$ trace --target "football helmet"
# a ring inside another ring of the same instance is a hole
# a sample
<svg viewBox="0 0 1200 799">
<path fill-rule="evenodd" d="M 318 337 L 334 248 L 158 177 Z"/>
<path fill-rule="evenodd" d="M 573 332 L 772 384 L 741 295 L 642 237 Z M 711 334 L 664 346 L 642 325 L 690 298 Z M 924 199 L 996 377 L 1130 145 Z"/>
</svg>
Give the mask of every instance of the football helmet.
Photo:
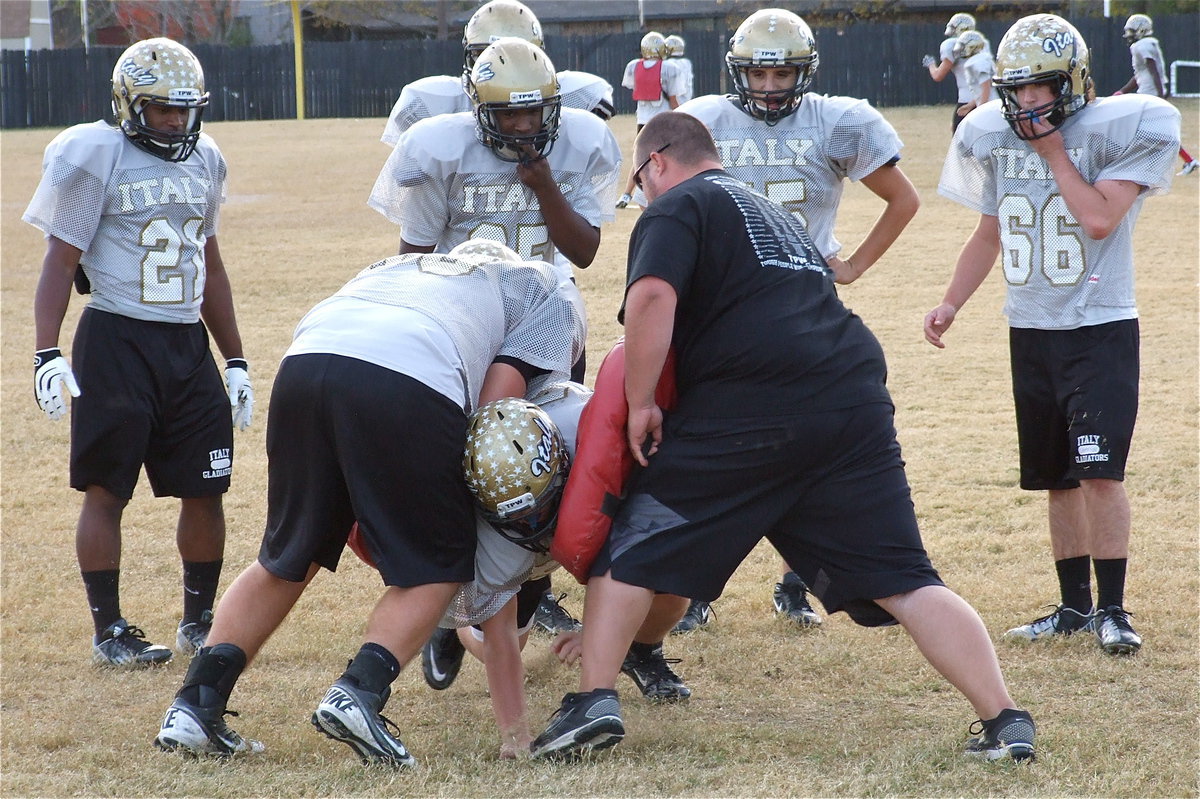
<svg viewBox="0 0 1200 799">
<path fill-rule="evenodd" d="M 797 14 L 781 9 L 764 9 L 751 14 L 738 28 L 730 40 L 726 60 L 727 70 L 744 109 L 751 115 L 772 125 L 795 111 L 814 76 L 819 63 L 819 57 L 811 29 Z M 797 79 L 792 88 L 778 91 L 751 91 L 747 75 L 751 68 L 796 67 Z M 777 102 L 779 107 L 770 107 Z"/>
<path fill-rule="evenodd" d="M 676 58 L 684 56 L 685 52 L 686 42 L 680 35 L 673 34 L 666 37 L 665 41 L 668 47 L 668 51 L 669 57 Z"/>
<path fill-rule="evenodd" d="M 499 241 L 483 238 L 471 238 L 455 246 L 447 255 L 452 258 L 468 259 L 491 262 L 502 261 L 520 263 L 524 261 L 520 255 Z"/>
<path fill-rule="evenodd" d="M 968 58 L 984 50 L 987 44 L 985 37 L 977 31 L 973 30 L 968 30 L 959 35 L 953 47 L 953 52 L 956 59 L 963 59 Z"/>
<path fill-rule="evenodd" d="M 492 0 L 475 11 L 466 24 L 462 41 L 464 53 L 464 75 L 469 75 L 480 53 L 488 46 L 503 36 L 523 39 L 540 48 L 544 47 L 541 24 L 531 10 L 516 0 Z"/>
<path fill-rule="evenodd" d="M 953 14 L 950 18 L 943 34 L 948 37 L 952 36 L 956 37 L 967 31 L 975 30 L 976 26 L 976 21 L 973 15 L 963 12 Z"/>
<path fill-rule="evenodd" d="M 470 417 L 463 459 L 464 478 L 480 513 L 502 535 L 517 545 L 534 552 L 547 552 L 556 521 L 560 500 L 570 466 L 570 456 L 562 435 L 548 414 L 535 404 L 522 399 L 505 398 L 484 405 Z"/>
<path fill-rule="evenodd" d="M 161 159 L 173 162 L 185 161 L 194 150 L 200 137 L 202 112 L 209 100 L 202 68 L 198 60 L 189 49 L 171 39 L 159 37 L 140 41 L 127 48 L 117 60 L 112 75 L 112 108 L 118 127 L 136 146 Z M 150 127 L 146 122 L 144 114 L 146 106 L 152 104 L 188 109 L 188 120 L 183 133 L 171 133 Z"/>
<path fill-rule="evenodd" d="M 558 135 L 561 110 L 561 98 L 554 66 L 542 50 L 527 41 L 514 38 L 501 38 L 481 52 L 470 74 L 466 88 L 475 110 L 478 139 L 502 160 L 516 162 L 530 160 L 523 146 L 528 145 L 541 157 L 548 156 Z M 539 129 L 531 133 L 504 133 L 497 117 L 498 111 L 540 108 L 543 121 Z"/>
<path fill-rule="evenodd" d="M 1153 35 L 1153 25 L 1152 20 L 1148 15 L 1138 13 L 1130 16 L 1124 26 L 1123 39 L 1130 44 L 1141 39 L 1149 37 Z"/>
<path fill-rule="evenodd" d="M 670 52 L 670 48 L 665 37 L 661 33 L 654 31 L 650 31 L 644 35 L 641 41 L 640 46 L 641 55 L 643 59 L 662 59 L 667 57 Z"/>
<path fill-rule="evenodd" d="M 1000 42 L 996 55 L 993 85 L 1002 103 L 1002 113 L 1016 134 L 1023 139 L 1036 139 L 1056 130 L 1087 104 L 1092 87 L 1089 50 L 1081 34 L 1066 19 L 1050 14 L 1038 14 L 1022 18 L 1011 27 Z M 1052 83 L 1057 95 L 1054 100 L 1036 108 L 1022 109 L 1017 101 L 1016 90 L 1020 86 L 1039 83 Z M 1052 126 L 1050 130 L 1036 135 L 1025 135 L 1018 122 L 1045 121 Z"/>
</svg>

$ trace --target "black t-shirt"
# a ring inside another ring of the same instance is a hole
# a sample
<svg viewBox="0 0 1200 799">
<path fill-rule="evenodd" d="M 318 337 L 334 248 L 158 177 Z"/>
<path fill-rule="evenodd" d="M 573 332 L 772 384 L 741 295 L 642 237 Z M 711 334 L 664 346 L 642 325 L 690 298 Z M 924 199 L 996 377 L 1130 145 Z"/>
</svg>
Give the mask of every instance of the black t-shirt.
<svg viewBox="0 0 1200 799">
<path fill-rule="evenodd" d="M 683 182 L 655 200 L 637 222 L 630 240 L 627 287 L 643 276 L 655 276 L 673 285 L 678 298 L 673 339 L 677 359 L 678 413 L 702 417 L 741 417 L 774 416 L 831 410 L 890 400 L 885 384 L 886 368 L 881 346 L 862 320 L 845 307 L 836 294 L 833 276 L 805 230 L 790 213 L 721 170 L 710 170 Z"/>
</svg>

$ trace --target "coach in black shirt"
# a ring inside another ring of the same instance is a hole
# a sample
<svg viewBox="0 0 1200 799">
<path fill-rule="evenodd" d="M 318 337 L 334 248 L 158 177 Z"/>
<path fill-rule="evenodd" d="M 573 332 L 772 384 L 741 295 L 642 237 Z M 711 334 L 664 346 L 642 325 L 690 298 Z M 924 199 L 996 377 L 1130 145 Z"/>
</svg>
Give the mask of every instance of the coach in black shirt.
<svg viewBox="0 0 1200 799">
<path fill-rule="evenodd" d="M 967 753 L 991 759 L 1033 757 L 1034 723 L 1009 697 L 991 641 L 976 611 L 942 583 L 923 549 L 894 427 L 882 349 L 870 330 L 838 300 L 831 272 L 794 216 L 724 172 L 712 138 L 702 122 L 674 111 L 656 116 L 638 136 L 635 178 L 651 202 L 631 236 L 626 297 L 620 316 L 625 326 L 625 391 L 629 406 L 628 443 L 638 463 L 587 587 L 580 692 L 568 694 L 549 726 L 531 747 L 535 757 L 612 746 L 625 734 L 614 686 L 630 643 L 657 593 L 714 601 L 738 565 L 765 535 L 831 613 L 843 611 L 865 627 L 901 623 L 933 666 L 971 701 L 983 730 L 968 742 Z M 676 348 L 678 403 L 665 419 L 653 398 L 668 349 Z"/>
</svg>

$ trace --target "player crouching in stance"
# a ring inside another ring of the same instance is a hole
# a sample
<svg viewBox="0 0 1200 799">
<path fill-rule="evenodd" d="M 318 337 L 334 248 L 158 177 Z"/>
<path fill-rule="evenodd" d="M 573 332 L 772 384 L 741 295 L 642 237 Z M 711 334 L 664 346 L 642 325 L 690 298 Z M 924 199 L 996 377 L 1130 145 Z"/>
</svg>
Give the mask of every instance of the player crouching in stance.
<svg viewBox="0 0 1200 799">
<path fill-rule="evenodd" d="M 938 192 L 980 213 L 978 224 L 963 247 L 941 303 L 924 317 L 924 338 L 941 349 L 946 331 L 1000 256 L 1007 285 L 1006 305 L 1020 460 L 1020 488 L 1048 492 L 1050 539 L 1063 602 L 1053 612 L 1006 632 L 1004 637 L 1027 641 L 1056 639 L 1078 632 L 1093 632 L 1102 648 L 1110 654 L 1134 654 L 1142 644 L 1123 605 L 1130 536 L 1130 507 L 1123 480 L 1138 407 L 1139 325 L 1134 296 L 1133 229 L 1145 198 L 1168 191 L 1173 157 L 1179 146 L 1180 113 L 1162 99 L 1142 94 L 1092 100 L 1089 49 L 1077 30 L 1063 18 L 1043 13 L 1021 19 L 1008 30 L 998 49 L 993 84 L 1002 103 L 982 107 L 965 119 L 950 146 Z M 1093 611 L 1089 572 L 1095 567 L 1098 609 Z"/>
<path fill-rule="evenodd" d="M 154 741 L 159 748 L 219 756 L 262 751 L 263 744 L 243 738 L 224 724 L 227 700 L 239 677 L 321 568 L 335 570 L 354 522 L 386 587 L 367 623 L 363 645 L 317 706 L 311 720 L 320 732 L 351 747 L 365 761 L 410 767 L 415 762 L 382 711 L 401 668 L 419 653 L 461 585 L 473 579 L 477 541 L 474 508 L 462 476 L 462 455 L 469 413 L 483 401 L 525 394 L 531 378 L 565 379 L 584 342 L 582 303 L 575 286 L 558 280 L 550 264 L 525 261 L 495 242 L 468 241 L 448 254 L 401 255 L 366 268 L 302 319 L 275 379 L 267 433 L 269 483 L 267 522 L 258 558 L 227 590 L 215 616 L 208 644 L 196 655 Z"/>
<path fill-rule="evenodd" d="M 535 611 L 550 582 L 550 574 L 560 566 L 548 554 L 557 519 L 558 508 L 573 457 L 580 413 L 592 393 L 580 384 L 558 382 L 532 393 L 530 401 L 508 398 L 489 403 L 471 416 L 463 462 L 464 477 L 475 501 L 478 518 L 478 543 L 475 580 L 459 589 L 440 625 L 422 650 L 423 674 L 428 685 L 435 690 L 447 689 L 457 677 L 467 650 L 485 665 L 489 693 L 501 739 L 500 758 L 509 759 L 527 756 L 531 737 L 527 721 L 522 652 L 534 623 Z M 577 649 L 578 630 L 560 633 L 551 646 L 566 661 Z"/>
<path fill-rule="evenodd" d="M 154 495 L 180 497 L 177 544 L 183 563 L 184 610 L 174 641 L 179 652 L 190 655 L 205 642 L 223 561 L 225 534 L 222 495 L 229 489 L 233 460 L 233 424 L 244 430 L 252 421 L 253 395 L 236 320 L 229 278 L 217 242 L 219 211 L 225 195 L 226 163 L 213 139 L 201 131 L 201 115 L 209 99 L 201 64 L 187 48 L 165 37 L 135 42 L 119 56 L 111 80 L 115 128 L 104 121 L 77 125 L 58 135 L 46 148 L 42 179 L 23 219 L 46 233 L 47 246 L 34 303 L 36 335 L 35 395 L 42 410 L 54 421 L 65 415 L 64 393 L 74 395 L 69 484 L 84 495 L 76 533 L 76 551 L 95 630 L 91 651 L 96 664 L 128 668 L 167 662 L 173 650 L 151 642 L 121 615 L 119 590 L 123 515 L 144 465 Z M 78 379 L 58 345 L 73 282 L 89 298 L 76 329 L 73 353 Z M 211 352 L 209 333 L 226 360 L 223 382 Z"/>
</svg>

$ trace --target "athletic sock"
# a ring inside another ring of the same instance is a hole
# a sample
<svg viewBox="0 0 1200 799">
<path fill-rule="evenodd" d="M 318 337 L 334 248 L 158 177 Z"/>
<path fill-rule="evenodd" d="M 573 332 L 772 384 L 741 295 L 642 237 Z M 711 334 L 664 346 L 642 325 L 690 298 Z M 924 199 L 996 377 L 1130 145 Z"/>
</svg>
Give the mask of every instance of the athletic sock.
<svg viewBox="0 0 1200 799">
<path fill-rule="evenodd" d="M 1118 558 L 1116 559 L 1097 559 L 1093 560 L 1097 584 L 1097 604 L 1100 609 L 1115 606 L 1123 607 L 1123 600 L 1128 558 Z"/>
<path fill-rule="evenodd" d="M 646 643 L 635 641 L 630 644 L 629 652 L 640 658 L 645 658 L 651 655 L 657 649 L 662 648 L 663 641 L 651 643 Z"/>
<path fill-rule="evenodd" d="M 195 562 L 183 560 L 183 623 L 199 622 L 204 611 L 212 609 L 215 599 L 223 563 L 223 558 L 207 562 Z"/>
<path fill-rule="evenodd" d="M 106 628 L 121 618 L 119 599 L 119 569 L 81 572 L 96 634 L 97 636 Z"/>
<path fill-rule="evenodd" d="M 342 677 L 363 690 L 381 696 L 397 677 L 401 669 L 399 662 L 391 652 L 381 645 L 367 641 L 360 649 L 343 674 Z"/>
<path fill-rule="evenodd" d="M 1084 614 L 1092 612 L 1092 601 L 1090 579 L 1090 556 L 1085 555 L 1056 561 L 1055 566 L 1058 576 L 1063 606 Z"/>
</svg>

